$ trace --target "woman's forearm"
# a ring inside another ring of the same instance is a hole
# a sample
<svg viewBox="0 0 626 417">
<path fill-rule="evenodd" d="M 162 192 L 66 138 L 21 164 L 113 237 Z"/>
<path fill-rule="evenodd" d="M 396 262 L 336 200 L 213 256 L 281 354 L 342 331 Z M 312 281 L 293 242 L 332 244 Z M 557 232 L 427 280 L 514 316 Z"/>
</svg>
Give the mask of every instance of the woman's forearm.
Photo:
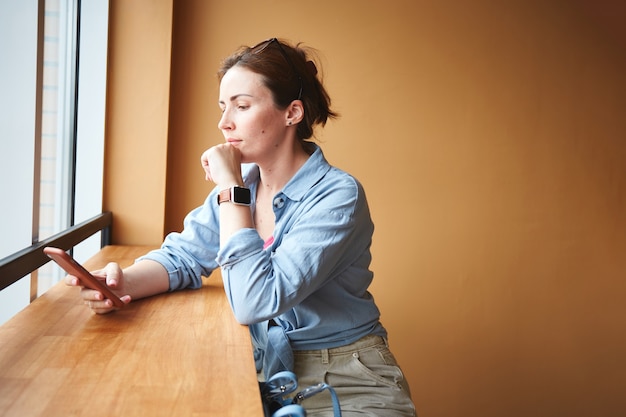
<svg viewBox="0 0 626 417">
<path fill-rule="evenodd" d="M 169 276 L 167 271 L 163 265 L 155 261 L 149 260 L 142 260 L 124 269 L 124 279 L 126 292 L 130 295 L 133 300 L 139 299 L 166 292 L 169 290 Z"/>
</svg>

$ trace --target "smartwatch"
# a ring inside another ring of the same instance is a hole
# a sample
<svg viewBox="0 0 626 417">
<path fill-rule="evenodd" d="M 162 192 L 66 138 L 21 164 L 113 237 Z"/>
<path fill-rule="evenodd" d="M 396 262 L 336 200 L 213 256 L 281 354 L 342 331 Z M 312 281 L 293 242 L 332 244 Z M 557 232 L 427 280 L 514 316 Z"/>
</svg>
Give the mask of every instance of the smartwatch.
<svg viewBox="0 0 626 417">
<path fill-rule="evenodd" d="M 235 204 L 249 206 L 251 203 L 251 193 L 249 188 L 236 186 L 223 190 L 218 193 L 217 198 L 218 205 L 227 202 L 231 202 Z"/>
</svg>

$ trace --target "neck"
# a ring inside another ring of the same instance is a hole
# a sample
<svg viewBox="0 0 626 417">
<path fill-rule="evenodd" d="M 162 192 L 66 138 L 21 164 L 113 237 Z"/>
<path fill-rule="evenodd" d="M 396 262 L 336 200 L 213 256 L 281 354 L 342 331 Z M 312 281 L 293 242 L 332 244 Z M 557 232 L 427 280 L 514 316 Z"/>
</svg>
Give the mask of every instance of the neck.
<svg viewBox="0 0 626 417">
<path fill-rule="evenodd" d="M 291 151 L 283 154 L 269 163 L 263 164 L 259 164 L 260 176 L 259 191 L 266 192 L 273 195 L 280 191 L 297 172 L 308 159 L 310 155 L 303 148 L 300 143 L 295 143 Z"/>
</svg>

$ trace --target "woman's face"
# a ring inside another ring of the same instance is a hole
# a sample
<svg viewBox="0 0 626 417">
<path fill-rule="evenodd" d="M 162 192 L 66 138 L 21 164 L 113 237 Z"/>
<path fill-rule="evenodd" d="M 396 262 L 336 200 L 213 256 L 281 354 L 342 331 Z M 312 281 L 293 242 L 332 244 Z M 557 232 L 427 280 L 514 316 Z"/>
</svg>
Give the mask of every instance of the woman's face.
<svg viewBox="0 0 626 417">
<path fill-rule="evenodd" d="M 242 162 L 253 162 L 260 163 L 274 153 L 285 144 L 286 132 L 287 111 L 278 109 L 274 103 L 271 92 L 263 83 L 260 75 L 242 67 L 234 66 L 225 73 L 220 84 L 219 103 L 222 113 L 218 126 L 224 136 L 226 141 L 239 149 L 242 155 Z"/>
</svg>

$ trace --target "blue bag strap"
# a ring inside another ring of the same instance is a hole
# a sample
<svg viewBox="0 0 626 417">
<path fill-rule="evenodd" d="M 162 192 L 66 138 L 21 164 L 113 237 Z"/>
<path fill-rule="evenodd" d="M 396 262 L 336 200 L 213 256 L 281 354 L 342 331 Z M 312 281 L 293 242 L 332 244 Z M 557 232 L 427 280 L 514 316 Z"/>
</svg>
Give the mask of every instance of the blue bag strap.
<svg viewBox="0 0 626 417">
<path fill-rule="evenodd" d="M 273 413 L 271 417 L 306 417 L 306 412 L 302 406 L 294 404 L 290 404 L 284 406 Z"/>
<path fill-rule="evenodd" d="M 265 399 L 282 400 L 283 396 L 292 392 L 297 388 L 297 377 L 293 372 L 287 371 L 282 371 L 275 374 L 266 381 L 261 384 L 261 394 Z"/>
<path fill-rule="evenodd" d="M 338 397 L 333 387 L 325 383 L 319 383 L 319 384 L 312 386 L 306 388 L 295 395 L 292 401 L 293 404 L 300 404 L 303 400 L 321 392 L 326 389 L 330 392 L 333 404 L 334 417 L 341 417 L 341 412 Z"/>
<path fill-rule="evenodd" d="M 294 391 L 297 387 L 297 377 L 292 371 L 282 371 L 275 374 L 266 381 L 260 384 L 262 397 L 266 401 L 276 401 L 282 406 L 272 414 L 271 417 L 306 417 L 306 410 L 299 404 L 304 400 L 325 390 L 329 391 L 332 398 L 334 417 L 341 417 L 340 403 L 337 395 L 333 387 L 325 383 L 320 383 L 306 388 L 297 393 L 292 399 L 285 399 L 284 396 Z"/>
</svg>

